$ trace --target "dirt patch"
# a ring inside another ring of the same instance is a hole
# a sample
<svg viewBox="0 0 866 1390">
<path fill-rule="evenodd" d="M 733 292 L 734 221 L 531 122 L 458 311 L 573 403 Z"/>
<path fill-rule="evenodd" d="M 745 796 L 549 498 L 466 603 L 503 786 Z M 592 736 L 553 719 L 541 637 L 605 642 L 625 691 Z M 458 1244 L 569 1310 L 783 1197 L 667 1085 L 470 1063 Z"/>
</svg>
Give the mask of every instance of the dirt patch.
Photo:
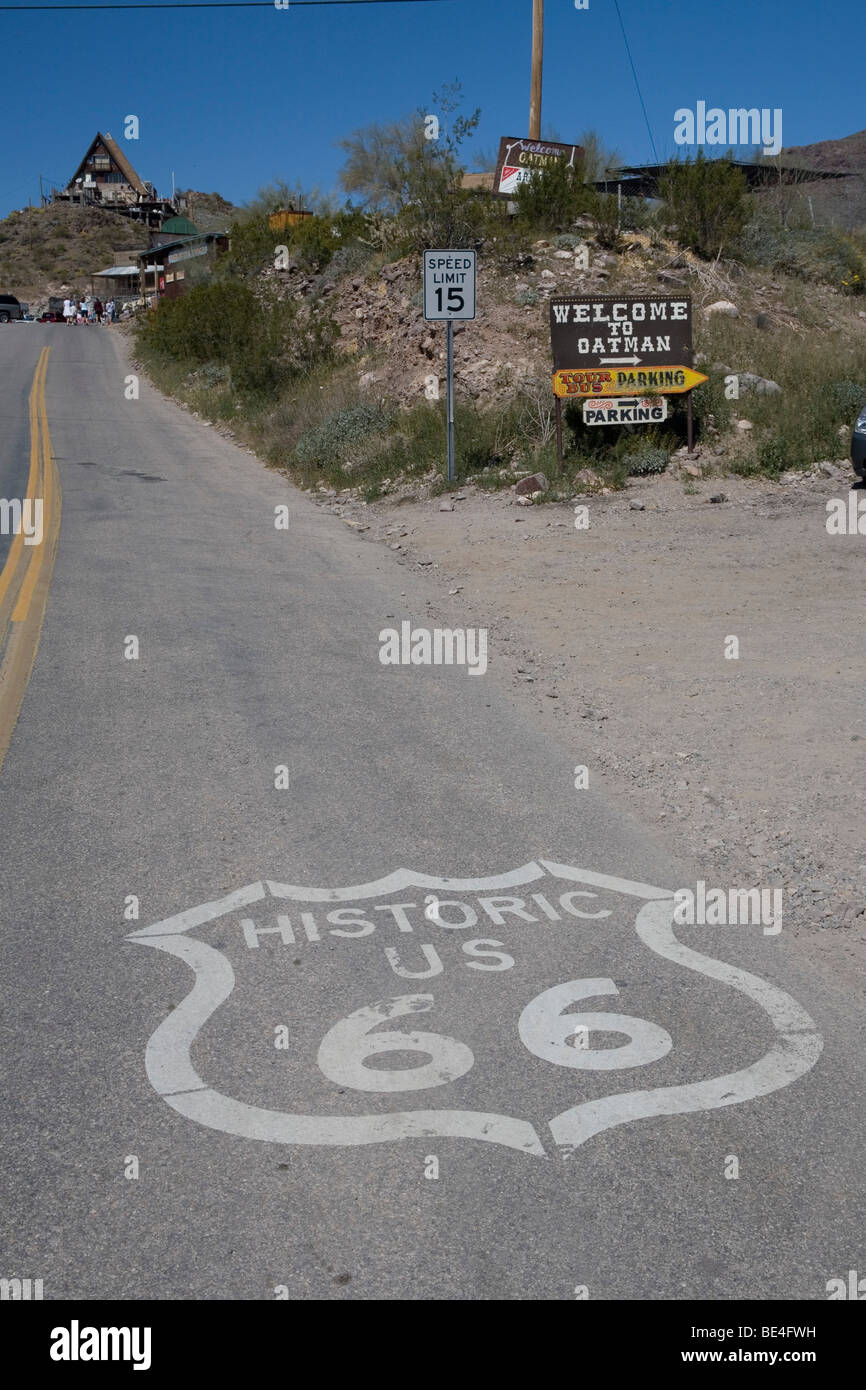
<svg viewBox="0 0 866 1390">
<path fill-rule="evenodd" d="M 866 535 L 829 535 L 826 527 L 828 498 L 847 498 L 854 479 L 844 463 L 784 485 L 736 478 L 638 480 L 627 491 L 563 504 L 520 506 L 513 492 L 484 494 L 464 489 L 447 512 L 438 498 L 362 504 L 348 499 L 317 499 L 370 539 L 389 545 L 397 562 L 425 570 L 438 591 L 428 623 L 488 628 L 490 676 L 510 687 L 538 721 L 572 742 L 575 765 L 586 764 L 591 784 L 657 829 L 673 850 L 696 860 L 708 885 L 782 887 L 786 927 L 799 933 L 841 928 L 848 945 L 866 940 L 866 851 L 859 841 L 866 808 L 866 657 L 857 610 L 866 569 Z M 588 506 L 589 529 L 575 528 L 574 504 Z M 740 644 L 738 658 L 726 657 L 732 637 Z"/>
</svg>

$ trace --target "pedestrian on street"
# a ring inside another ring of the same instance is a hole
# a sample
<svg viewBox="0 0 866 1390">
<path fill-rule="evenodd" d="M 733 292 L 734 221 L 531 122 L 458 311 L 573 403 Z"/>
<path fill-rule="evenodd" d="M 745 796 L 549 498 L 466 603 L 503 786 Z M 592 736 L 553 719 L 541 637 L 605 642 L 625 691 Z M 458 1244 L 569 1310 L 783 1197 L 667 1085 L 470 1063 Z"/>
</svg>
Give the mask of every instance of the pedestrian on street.
<svg viewBox="0 0 866 1390">
<path fill-rule="evenodd" d="M 110 299 L 106 304 L 104 314 L 105 323 L 109 325 L 115 321 L 115 303 L 113 299 Z"/>
<path fill-rule="evenodd" d="M 75 314 L 72 300 L 67 297 L 64 301 L 63 313 L 64 319 L 67 325 L 73 323 Z"/>
<path fill-rule="evenodd" d="M 96 317 L 97 323 L 101 324 L 103 315 L 103 306 L 101 301 L 97 298 L 94 302 L 93 309 Z"/>
</svg>

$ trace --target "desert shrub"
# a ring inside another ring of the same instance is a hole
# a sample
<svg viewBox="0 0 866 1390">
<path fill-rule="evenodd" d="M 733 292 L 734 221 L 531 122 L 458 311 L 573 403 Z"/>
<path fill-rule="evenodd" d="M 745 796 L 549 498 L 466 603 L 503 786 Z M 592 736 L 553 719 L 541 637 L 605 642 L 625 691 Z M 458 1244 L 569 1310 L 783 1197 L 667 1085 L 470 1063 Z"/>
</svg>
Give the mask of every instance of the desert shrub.
<svg viewBox="0 0 866 1390">
<path fill-rule="evenodd" d="M 605 249 L 618 250 L 621 244 L 619 225 L 620 212 L 617 199 L 613 194 L 599 194 L 596 198 L 592 211 L 596 221 L 596 242 Z"/>
<path fill-rule="evenodd" d="M 518 186 L 516 199 L 519 223 L 528 230 L 535 232 L 550 232 L 568 227 L 581 213 L 594 212 L 597 196 L 592 188 L 585 184 L 582 161 L 571 167 L 562 160 L 532 171 L 532 177 Z"/>
<path fill-rule="evenodd" d="M 164 299 L 143 317 L 139 331 L 142 350 L 160 360 L 182 363 L 191 368 L 199 364 L 218 364 L 229 369 L 232 386 L 239 392 L 252 395 L 274 392 L 288 377 L 329 355 L 337 330 L 329 320 L 309 314 L 301 320 L 291 302 L 263 302 L 244 281 L 225 278 L 196 286 L 176 300 Z"/>
<path fill-rule="evenodd" d="M 380 433 L 387 429 L 391 417 L 382 406 L 371 403 L 361 403 L 340 409 L 328 417 L 320 424 L 302 434 L 294 446 L 294 455 L 297 462 L 304 468 L 343 467 L 348 460 L 351 453 L 373 433 Z"/>
<path fill-rule="evenodd" d="M 773 435 L 760 441 L 756 450 L 756 461 L 760 472 L 770 476 L 777 476 L 787 469 L 798 465 L 802 466 L 806 462 L 803 458 L 792 452 L 789 445 L 777 435 Z"/>
<path fill-rule="evenodd" d="M 643 476 L 662 473 L 668 468 L 670 457 L 665 449 L 643 446 L 624 457 L 630 476 Z"/>
<path fill-rule="evenodd" d="M 282 232 L 270 228 L 267 216 L 262 215 L 235 222 L 230 229 L 230 248 L 219 261 L 221 272 L 243 279 L 255 278 L 267 267 L 273 268 L 276 247 L 286 241 Z"/>
<path fill-rule="evenodd" d="M 700 151 L 694 160 L 672 161 L 660 181 L 660 192 L 666 206 L 666 218 L 676 225 L 678 241 L 706 258 L 716 257 L 739 237 L 749 218 L 750 208 L 747 186 L 742 172 L 734 166 L 730 157 L 710 161 Z"/>
<path fill-rule="evenodd" d="M 347 275 L 360 273 L 365 270 L 373 255 L 371 248 L 355 240 L 347 243 L 339 242 L 331 260 L 324 278 L 324 283 L 333 283 L 340 278 Z"/>
<path fill-rule="evenodd" d="M 866 385 L 847 381 L 832 383 L 829 389 L 831 399 L 838 412 L 839 416 L 844 419 L 855 419 L 866 404 Z"/>
<path fill-rule="evenodd" d="M 515 296 L 516 303 L 525 306 L 533 307 L 537 305 L 539 301 L 539 296 L 537 291 L 533 289 L 528 289 L 517 292 Z"/>
<path fill-rule="evenodd" d="M 866 256 L 855 238 L 837 229 L 796 226 L 786 227 L 763 211 L 745 226 L 739 237 L 737 251 L 745 261 L 809 281 L 818 281 L 839 287 L 847 294 L 861 294 L 866 286 Z"/>
<path fill-rule="evenodd" d="M 340 243 L 339 238 L 333 235 L 334 224 L 331 218 L 314 216 L 306 219 L 297 224 L 281 229 L 281 241 L 288 246 L 289 254 L 297 259 L 299 266 L 311 273 L 318 273 L 327 267 Z"/>
</svg>

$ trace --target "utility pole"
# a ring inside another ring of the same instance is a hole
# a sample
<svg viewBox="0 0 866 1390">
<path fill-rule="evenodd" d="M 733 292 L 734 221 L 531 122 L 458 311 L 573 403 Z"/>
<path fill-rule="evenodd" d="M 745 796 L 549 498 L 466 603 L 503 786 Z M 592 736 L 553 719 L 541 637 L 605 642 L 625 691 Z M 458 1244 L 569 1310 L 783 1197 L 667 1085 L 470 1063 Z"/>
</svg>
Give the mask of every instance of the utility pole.
<svg viewBox="0 0 866 1390">
<path fill-rule="evenodd" d="M 542 76 L 543 56 L 543 22 L 544 0 L 532 0 L 532 58 L 529 126 L 529 139 L 538 141 L 541 137 Z"/>
</svg>

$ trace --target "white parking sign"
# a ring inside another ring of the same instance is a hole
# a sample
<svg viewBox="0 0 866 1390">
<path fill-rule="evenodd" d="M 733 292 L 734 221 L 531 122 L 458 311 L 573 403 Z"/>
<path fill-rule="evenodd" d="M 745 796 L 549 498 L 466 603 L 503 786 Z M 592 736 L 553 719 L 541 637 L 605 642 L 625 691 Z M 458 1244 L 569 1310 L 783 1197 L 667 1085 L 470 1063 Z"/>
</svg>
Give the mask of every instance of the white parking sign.
<svg viewBox="0 0 866 1390">
<path fill-rule="evenodd" d="M 424 320 L 475 320 L 476 251 L 428 250 L 424 252 Z"/>
</svg>

